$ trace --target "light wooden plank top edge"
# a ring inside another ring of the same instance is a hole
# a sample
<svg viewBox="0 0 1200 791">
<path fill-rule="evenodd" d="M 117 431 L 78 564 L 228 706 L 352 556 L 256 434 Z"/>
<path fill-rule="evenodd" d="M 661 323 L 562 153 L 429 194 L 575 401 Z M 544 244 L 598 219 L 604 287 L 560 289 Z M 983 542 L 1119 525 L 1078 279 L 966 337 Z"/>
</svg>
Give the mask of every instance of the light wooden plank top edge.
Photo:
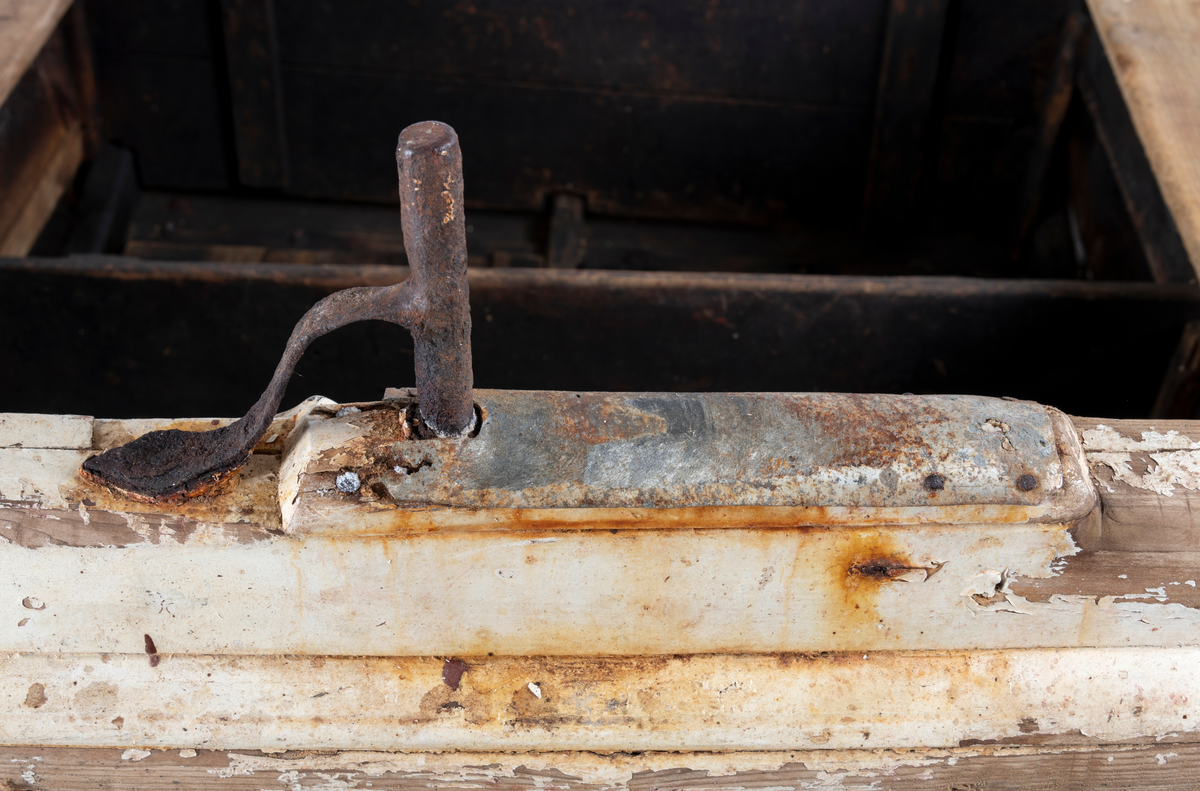
<svg viewBox="0 0 1200 791">
<path fill-rule="evenodd" d="M 55 449 L 86 450 L 92 448 L 93 434 L 93 418 L 89 416 L 22 413 L 0 413 L 0 448 Z"/>
<path fill-rule="evenodd" d="M 71 0 L 11 0 L 4 4 L 0 4 L 0 105 L 5 102 L 14 88 L 43 47 L 71 4 Z"/>
<path fill-rule="evenodd" d="M 1165 200 L 1173 216 L 1193 266 L 1200 273 L 1200 3 L 1195 0 L 1087 0 L 1093 20 Z"/>
</svg>

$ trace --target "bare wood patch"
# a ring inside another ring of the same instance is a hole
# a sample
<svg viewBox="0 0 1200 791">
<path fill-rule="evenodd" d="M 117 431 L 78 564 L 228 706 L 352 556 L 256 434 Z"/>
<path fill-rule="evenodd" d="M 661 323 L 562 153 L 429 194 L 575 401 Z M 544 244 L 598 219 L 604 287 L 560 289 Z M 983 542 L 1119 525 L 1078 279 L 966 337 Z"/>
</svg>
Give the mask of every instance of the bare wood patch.
<svg viewBox="0 0 1200 791">
<path fill-rule="evenodd" d="M 1181 608 L 1200 609 L 1200 552 L 1158 553 L 1096 552 L 1082 554 L 1064 561 L 1061 574 L 1047 578 L 1020 578 L 1010 582 L 1009 589 L 1029 602 L 1066 604 L 1090 602 L 1102 606 L 1111 606 L 1123 602 L 1149 604 L 1157 602 L 1177 605 L 1176 612 Z M 1131 615 L 1146 608 L 1132 606 L 1125 608 Z M 1165 618 L 1168 610 L 1159 608 Z"/>
<path fill-rule="evenodd" d="M 1072 418 L 1074 425 L 1081 432 L 1085 456 L 1102 504 L 1102 522 L 1100 534 L 1091 541 L 1090 549 L 1157 552 L 1194 551 L 1200 544 L 1200 422 L 1163 420 L 1109 420 L 1089 418 Z"/>
<path fill-rule="evenodd" d="M 565 791 L 708 789 L 715 791 L 776 788 L 880 789 L 915 791 L 937 788 L 1025 791 L 1032 786 L 1053 791 L 1090 791 L 1098 787 L 1123 788 L 1151 787 L 1165 791 L 1190 791 L 1200 767 L 1200 745 L 1176 745 L 1169 748 L 1126 746 L 1056 749 L 1012 748 L 925 749 L 910 751 L 794 751 L 790 752 L 593 754 L 587 753 L 393 753 L 365 752 L 264 754 L 256 751 L 156 750 L 136 762 L 121 749 L 0 747 L 0 789 L 42 785 L 63 791 L 89 791 L 107 784 L 124 788 L 182 787 L 204 791 L 284 791 L 295 787 L 366 788 L 400 791 L 441 785 L 480 791 L 532 791 L 549 787 Z"/>
</svg>

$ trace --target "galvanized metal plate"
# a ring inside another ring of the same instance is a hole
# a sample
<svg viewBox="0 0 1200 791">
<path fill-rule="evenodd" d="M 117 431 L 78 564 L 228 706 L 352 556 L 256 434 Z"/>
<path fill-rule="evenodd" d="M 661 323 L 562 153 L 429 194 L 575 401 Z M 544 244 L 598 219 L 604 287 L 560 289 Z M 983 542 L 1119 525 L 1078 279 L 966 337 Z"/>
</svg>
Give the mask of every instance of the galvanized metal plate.
<svg viewBox="0 0 1200 791">
<path fill-rule="evenodd" d="M 372 468 L 360 472 L 397 504 L 423 504 L 470 508 L 679 508 L 703 506 L 916 507 L 989 504 L 1038 505 L 1063 487 L 1063 472 L 1050 410 L 1034 403 L 970 396 L 914 396 L 834 394 L 746 394 L 587 393 L 477 390 L 475 396 L 484 419 L 476 436 L 458 440 L 388 440 L 397 435 L 398 420 L 386 407 L 336 418 L 356 426 Z M 412 402 L 406 391 L 389 391 L 397 410 Z M 330 461 L 346 448 L 328 448 Z"/>
</svg>

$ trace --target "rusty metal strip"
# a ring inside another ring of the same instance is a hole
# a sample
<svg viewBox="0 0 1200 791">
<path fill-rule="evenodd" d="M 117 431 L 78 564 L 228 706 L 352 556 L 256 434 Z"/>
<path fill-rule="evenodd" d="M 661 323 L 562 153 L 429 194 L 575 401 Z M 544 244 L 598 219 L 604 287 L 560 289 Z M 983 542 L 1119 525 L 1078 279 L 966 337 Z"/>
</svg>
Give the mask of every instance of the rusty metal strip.
<svg viewBox="0 0 1200 791">
<path fill-rule="evenodd" d="M 438 506 L 465 509 L 678 509 L 708 507 L 943 508 L 961 506 L 1039 507 L 1064 492 L 1064 458 L 1077 441 L 1060 451 L 1053 410 L 1033 403 L 979 397 L 818 394 L 645 394 L 475 391 L 484 416 L 478 436 L 467 439 L 425 441 L 405 437 L 403 429 L 412 403 L 406 396 L 340 417 L 312 417 L 304 429 L 310 436 L 294 439 L 285 475 L 334 476 L 352 471 L 362 486 L 341 494 L 387 507 Z M 1081 517 L 1091 505 L 1081 500 Z"/>
</svg>

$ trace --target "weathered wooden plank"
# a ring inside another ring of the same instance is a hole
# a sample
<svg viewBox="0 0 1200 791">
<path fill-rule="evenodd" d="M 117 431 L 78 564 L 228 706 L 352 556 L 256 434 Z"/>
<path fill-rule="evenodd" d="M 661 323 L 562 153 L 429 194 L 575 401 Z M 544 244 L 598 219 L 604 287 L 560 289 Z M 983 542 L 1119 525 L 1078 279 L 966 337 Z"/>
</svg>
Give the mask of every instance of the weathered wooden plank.
<svg viewBox="0 0 1200 791">
<path fill-rule="evenodd" d="M 4 103 L 50 37 L 71 4 L 71 0 L 7 0 L 0 8 L 0 106 Z"/>
<path fill-rule="evenodd" d="M 64 130 L 61 135 L 51 139 L 52 146 L 40 172 L 36 174 L 36 181 L 26 184 L 29 188 L 24 194 L 20 209 L 4 231 L 4 236 L 0 243 L 0 255 L 26 255 L 35 243 L 45 224 L 69 186 L 83 159 L 83 138 L 80 126 L 73 124 Z M 35 175 L 30 168 L 29 177 Z"/>
<path fill-rule="evenodd" d="M 83 157 L 83 136 L 73 76 L 62 34 L 53 33 L 46 41 L 34 64 L 18 82 L 0 109 L 0 255 L 24 255 L 30 250 L 61 196 L 72 180 Z"/>
<path fill-rule="evenodd" d="M 1086 18 L 1081 11 L 1075 11 L 1068 15 L 1063 28 L 1058 54 L 1046 88 L 1046 95 L 1040 115 L 1038 133 L 1030 153 L 1018 211 L 1012 256 L 1015 261 L 1022 252 L 1023 246 L 1037 216 L 1046 177 L 1062 123 L 1066 117 L 1074 91 L 1074 82 L 1078 45 L 1082 34 L 1086 28 Z"/>
<path fill-rule="evenodd" d="M 1152 420 L 1107 420 L 1091 418 L 1073 418 L 1075 425 L 1082 432 L 1084 450 L 1101 499 L 1103 517 L 1100 535 L 1088 539 L 1088 549 L 1141 552 L 1194 552 L 1200 545 L 1200 491 L 1200 423 L 1193 421 Z"/>
<path fill-rule="evenodd" d="M 528 751 L 760 750 L 954 747 L 1012 742 L 1057 745 L 1149 742 L 1161 750 L 1200 739 L 1200 648 L 1046 650 L 1042 651 L 603 658 L 470 658 L 457 680 L 444 660 L 434 658 L 197 656 L 129 654 L 7 654 L 0 662 L 1 742 L 53 746 L 158 747 L 226 749 L 344 749 Z"/>
<path fill-rule="evenodd" d="M 62 22 L 63 38 L 68 54 L 75 92 L 76 108 L 83 134 L 85 159 L 94 159 L 100 150 L 102 142 L 101 121 L 91 34 L 84 2 L 73 2 Z"/>
<path fill-rule="evenodd" d="M 946 0 L 892 0 L 888 5 L 889 10 L 875 105 L 874 128 L 864 198 L 864 226 L 868 231 L 895 233 L 904 230 L 915 199 L 920 176 L 925 127 L 928 121 L 939 64 L 944 25 L 949 4 Z"/>
<path fill-rule="evenodd" d="M 104 450 L 128 442 L 149 431 L 167 429 L 203 431 L 231 423 L 232 419 L 222 419 L 94 421 L 91 417 L 0 414 L 0 542 L 29 547 L 60 545 L 83 547 L 119 547 L 142 544 L 232 543 L 262 540 L 280 529 L 278 498 L 279 455 L 285 439 L 300 415 L 329 401 L 316 396 L 277 416 L 234 486 L 214 496 L 191 502 L 186 508 L 159 508 L 114 496 L 100 488 L 87 485 L 76 475 L 80 464 L 94 450 Z"/>
<path fill-rule="evenodd" d="M 875 89 L 877 50 L 886 12 L 882 0 L 851 0 L 830 7 L 775 0 L 744 6 L 714 6 L 702 0 L 686 0 L 665 6 L 629 0 L 562 5 L 531 0 L 484 0 L 468 7 L 441 8 L 412 6 L 393 14 L 385 2 L 366 2 L 347 9 L 310 2 L 279 16 L 281 54 L 286 64 L 360 71 L 432 74 L 483 81 L 581 85 L 604 90 L 619 86 L 638 92 L 701 93 L 713 96 L 869 107 Z M 444 42 L 461 42 L 461 46 L 447 47 Z"/>
<path fill-rule="evenodd" d="M 288 162 L 284 128 L 275 14 L 272 0 L 222 0 L 221 4 L 225 49 L 238 158 L 239 181 L 244 185 L 255 187 L 282 187 L 287 185 Z"/>
<path fill-rule="evenodd" d="M 1088 4 L 1097 31 L 1156 178 L 1192 264 L 1200 270 L 1200 156 L 1200 84 L 1200 7 L 1187 0 L 1157 0 L 1153 2 L 1126 3 L 1121 0 L 1089 0 Z"/>
<path fill-rule="evenodd" d="M 1078 607 L 1084 598 L 1091 598 L 1098 607 L 1119 607 L 1127 617 L 1155 619 L 1154 608 L 1144 612 L 1141 605 L 1169 601 L 1176 606 L 1173 610 L 1182 612 L 1181 608 L 1200 609 L 1200 591 L 1197 587 L 1200 576 L 1200 553 L 1189 547 L 1189 551 L 1169 552 L 1085 552 L 1066 561 L 1057 575 L 1041 578 L 1028 577 L 1013 579 L 1007 587 L 1013 598 L 1008 604 L 1020 605 L 1024 602 L 1052 602 L 1065 607 Z M 1110 592 L 1119 587 L 1133 592 L 1116 596 Z M 1175 617 L 1166 610 L 1156 610 L 1165 617 Z"/>
<path fill-rule="evenodd" d="M 228 128 L 232 125 L 221 99 L 222 89 L 212 60 L 179 53 L 129 53 L 97 48 L 97 68 L 108 137 L 133 149 L 143 185 L 198 190 L 227 190 L 236 182 L 237 162 Z M 188 31 L 186 38 L 203 37 L 204 25 Z M 163 2 L 163 9 L 147 10 L 149 17 L 165 12 L 170 6 Z M 174 30 L 159 47 L 179 36 Z M 175 19 L 192 23 L 186 14 Z"/>
<path fill-rule="evenodd" d="M 475 791 L 533 791 L 551 786 L 562 791 L 701 789 L 716 791 L 823 788 L 839 791 L 925 791 L 931 787 L 999 791 L 1093 791 L 1097 788 L 1152 788 L 1158 791 L 1191 791 L 1200 762 L 1200 745 L 1172 744 L 1168 746 L 1113 745 L 1096 748 L 985 747 L 902 751 L 830 750 L 777 752 L 600 754 L 573 752 L 543 753 L 482 753 L 290 752 L 265 754 L 255 751 L 172 750 L 30 747 L 0 747 L 0 777 L 11 781 L 15 789 L 44 787 L 61 791 L 87 791 L 110 784 L 131 791 L 147 791 L 180 787 L 202 791 L 292 791 L 297 788 L 372 788 L 387 791 L 406 791 L 444 785 Z"/>
<path fill-rule="evenodd" d="M 1184 324 L 1200 310 L 1196 289 L 1155 284 L 912 277 L 900 278 L 489 268 L 471 270 L 476 382 L 495 388 L 556 390 L 830 392 L 956 392 L 1005 394 L 1054 405 L 1072 414 L 1144 415 L 1153 403 L 1166 362 Z M 5 366 L 23 372 L 0 389 L 0 410 L 95 414 L 110 417 L 242 414 L 260 395 L 295 323 L 317 300 L 342 287 L 398 283 L 409 275 L 403 267 L 164 263 L 109 257 L 0 261 L 0 312 L 13 318 L 6 331 Z M 401 327 L 365 321 L 318 340 L 301 361 L 285 404 L 293 404 L 316 391 L 346 403 L 378 397 L 386 387 L 411 383 L 411 338 Z M 1121 315 L 1121 332 L 1085 334 L 1068 348 L 1048 342 L 1063 327 L 1106 327 Z M 1082 386 L 1114 366 L 1123 373 L 1099 386 Z"/>
<path fill-rule="evenodd" d="M 0 413 L 0 448 L 16 447 L 46 449 L 90 449 L 92 445 L 93 419 L 89 416 L 65 415 L 44 415 L 17 413 Z"/>
<path fill-rule="evenodd" d="M 1135 228 L 1154 279 L 1159 282 L 1194 282 L 1196 273 L 1188 259 L 1188 253 L 1145 149 L 1120 88 L 1110 58 L 1106 56 L 1095 33 L 1089 31 L 1083 49 L 1077 80 L 1081 96 L 1090 114 L 1099 140 L 1106 154 L 1123 201 Z"/>
<path fill-rule="evenodd" d="M 948 507 L 906 517 L 912 524 L 868 525 L 871 509 L 820 509 L 819 520 L 799 509 L 579 509 L 571 521 L 555 510 L 399 509 L 327 486 L 278 490 L 287 519 L 300 509 L 308 519 L 302 530 L 288 524 L 295 541 L 277 535 L 278 436 L 256 454 L 233 491 L 170 508 L 128 503 L 75 477 L 85 451 L 8 450 L 0 460 L 0 497 L 9 501 L 0 521 L 0 561 L 11 614 L 0 622 L 0 651 L 136 651 L 141 634 L 152 633 L 162 650 L 178 653 L 441 655 L 526 654 L 627 654 L 1193 644 L 1200 636 L 1193 555 L 1182 554 L 1169 565 L 1134 558 L 1122 573 L 1120 557 L 1080 557 L 1069 524 L 982 524 Z M 95 447 L 109 447 L 166 423 L 159 421 L 103 421 L 95 429 Z M 307 453 L 305 422 L 286 446 L 293 456 Z M 178 421 L 175 427 L 200 429 L 226 421 Z M 32 614 L 22 601 L 33 598 L 47 607 Z M 903 522 L 900 508 L 874 521 Z M 102 569 L 107 583 L 99 589 L 92 580 Z M 134 603 L 128 590 L 147 591 Z"/>
<path fill-rule="evenodd" d="M 263 516 L 219 519 L 182 508 L 178 514 L 113 514 L 113 505 L 94 500 L 89 533 L 71 510 L 2 511 L 0 651 L 137 651 L 143 633 L 151 633 L 163 652 L 189 653 L 430 655 L 537 654 L 565 655 L 928 649 L 1097 645 L 1179 645 L 1200 641 L 1200 610 L 1178 603 L 1192 594 L 1185 585 L 1148 598 L 1137 582 L 1112 578 L 1102 592 L 1118 603 L 1100 601 L 1097 595 L 1028 603 L 1007 594 L 1014 580 L 1057 575 L 1076 551 L 1065 527 L 1044 525 L 880 527 L 688 530 L 686 523 L 663 530 L 519 530 L 293 540 L 266 534 Z M 31 597 L 47 604 L 46 612 L 30 613 L 21 602 Z"/>
<path fill-rule="evenodd" d="M 571 84 L 488 82 L 412 74 L 292 66 L 285 61 L 281 67 L 289 162 L 290 193 L 314 197 L 394 202 L 396 193 L 394 154 L 396 133 L 415 118 L 444 118 L 456 127 L 463 149 L 467 208 L 543 210 L 550 195 L 568 191 L 585 197 L 589 211 L 609 215 L 765 224 L 785 216 L 811 223 L 841 224 L 859 202 L 869 136 L 869 108 L 852 105 L 816 105 L 795 101 L 760 100 L 739 102 L 701 92 L 667 93 L 594 89 Z M 316 121 L 333 117 L 338 123 Z"/>
<path fill-rule="evenodd" d="M 204 543 L 229 544 L 267 539 L 271 530 L 278 530 L 277 485 L 278 455 L 255 454 L 243 469 L 236 487 L 184 509 L 153 509 L 112 497 L 103 490 L 79 487 L 78 467 L 91 452 L 83 450 L 45 450 L 10 448 L 0 450 L 0 541 L 6 546 L 34 547 L 61 546 L 116 548 L 141 545 Z"/>
<path fill-rule="evenodd" d="M 91 165 L 71 219 L 71 224 L 62 243 L 61 251 L 66 254 L 119 252 L 124 245 L 130 219 L 139 198 L 134 160 L 129 150 L 104 144 Z"/>
</svg>

